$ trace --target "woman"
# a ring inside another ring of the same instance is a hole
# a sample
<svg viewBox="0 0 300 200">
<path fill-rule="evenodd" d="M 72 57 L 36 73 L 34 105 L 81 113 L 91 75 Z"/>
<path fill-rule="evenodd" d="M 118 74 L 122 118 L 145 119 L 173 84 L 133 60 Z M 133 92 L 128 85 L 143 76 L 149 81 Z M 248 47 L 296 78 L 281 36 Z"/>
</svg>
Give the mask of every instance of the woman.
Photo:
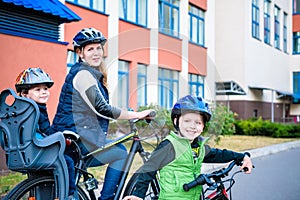
<svg viewBox="0 0 300 200">
<path fill-rule="evenodd" d="M 83 155 L 107 144 L 106 136 L 109 124 L 109 119 L 129 119 L 142 118 L 148 115 L 153 110 L 147 110 L 140 112 L 134 112 L 120 109 L 109 104 L 109 95 L 107 87 L 107 76 L 103 60 L 103 49 L 106 39 L 101 32 L 93 28 L 85 28 L 78 32 L 73 39 L 74 50 L 79 57 L 79 62 L 74 65 L 67 76 L 60 95 L 59 103 L 53 123 L 53 127 L 54 131 L 72 131 L 80 135 L 80 145 Z M 118 183 L 127 154 L 125 146 L 120 145 L 107 151 L 96 154 L 93 158 L 88 161 L 88 167 L 98 166 L 108 164 L 103 187 L 99 199 L 112 199 Z"/>
</svg>

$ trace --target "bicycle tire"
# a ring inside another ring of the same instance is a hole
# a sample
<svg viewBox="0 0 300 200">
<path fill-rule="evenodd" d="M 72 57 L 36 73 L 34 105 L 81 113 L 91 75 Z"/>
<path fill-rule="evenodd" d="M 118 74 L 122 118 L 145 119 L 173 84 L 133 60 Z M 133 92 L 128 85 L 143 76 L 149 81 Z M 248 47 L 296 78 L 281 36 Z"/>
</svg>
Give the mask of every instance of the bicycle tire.
<svg viewBox="0 0 300 200">
<path fill-rule="evenodd" d="M 157 179 L 155 179 L 149 183 L 148 189 L 145 196 L 144 200 L 157 200 L 159 195 L 159 187 Z M 138 178 L 138 174 L 133 174 L 126 186 L 126 187 L 123 194 L 123 199 L 126 196 L 132 195 L 133 191 L 135 190 Z"/>
<path fill-rule="evenodd" d="M 17 200 L 28 199 L 29 197 L 29 193 L 32 191 L 37 191 L 37 188 L 39 192 L 36 193 L 35 200 L 53 200 L 54 198 L 54 177 L 52 176 L 38 176 L 40 177 L 30 178 L 25 180 L 20 183 L 11 190 L 4 198 L 4 200 Z M 77 190 L 80 200 L 89 200 L 89 199 L 85 192 L 81 187 L 77 186 Z M 44 195 L 46 194 L 47 196 Z"/>
</svg>

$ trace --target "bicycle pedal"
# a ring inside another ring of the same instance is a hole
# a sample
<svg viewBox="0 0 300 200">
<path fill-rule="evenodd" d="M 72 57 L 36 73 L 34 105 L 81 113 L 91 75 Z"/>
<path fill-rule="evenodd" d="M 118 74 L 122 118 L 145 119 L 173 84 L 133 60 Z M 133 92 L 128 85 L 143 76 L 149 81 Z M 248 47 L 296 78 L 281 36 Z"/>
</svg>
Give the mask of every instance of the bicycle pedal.
<svg viewBox="0 0 300 200">
<path fill-rule="evenodd" d="M 88 191 L 93 190 L 98 188 L 98 181 L 94 178 L 90 178 L 86 181 L 85 182 L 85 186 Z"/>
</svg>

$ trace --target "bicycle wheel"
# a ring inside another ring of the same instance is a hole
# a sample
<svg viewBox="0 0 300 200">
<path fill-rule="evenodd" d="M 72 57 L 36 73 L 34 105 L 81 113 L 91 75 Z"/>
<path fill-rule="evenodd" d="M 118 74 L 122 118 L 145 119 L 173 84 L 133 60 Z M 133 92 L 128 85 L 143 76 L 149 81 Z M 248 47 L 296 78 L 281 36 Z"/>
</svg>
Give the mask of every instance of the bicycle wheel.
<svg viewBox="0 0 300 200">
<path fill-rule="evenodd" d="M 159 186 L 158 181 L 159 180 L 155 179 L 149 183 L 148 189 L 145 196 L 144 200 L 157 200 L 159 195 Z M 123 199 L 126 196 L 131 195 L 136 188 L 137 181 L 138 177 L 138 174 L 133 174 L 128 183 L 125 189 L 123 195 Z"/>
<path fill-rule="evenodd" d="M 52 176 L 40 176 L 32 179 L 27 179 L 25 180 L 20 183 L 4 197 L 4 200 L 23 200 L 28 199 L 33 196 L 35 200 L 53 200 L 55 192 L 54 179 Z M 77 186 L 78 195 L 81 200 L 89 200 L 89 199 L 84 191 L 81 187 Z"/>
</svg>

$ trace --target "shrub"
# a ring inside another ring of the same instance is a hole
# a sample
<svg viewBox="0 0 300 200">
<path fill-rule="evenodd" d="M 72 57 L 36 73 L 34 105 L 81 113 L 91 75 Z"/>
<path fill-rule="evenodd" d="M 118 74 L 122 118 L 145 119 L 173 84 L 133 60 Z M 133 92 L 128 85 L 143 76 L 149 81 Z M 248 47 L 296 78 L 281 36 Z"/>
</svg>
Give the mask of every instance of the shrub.
<svg viewBox="0 0 300 200">
<path fill-rule="evenodd" d="M 217 104 L 215 108 L 212 109 L 212 117 L 211 121 L 207 124 L 206 130 L 204 134 L 214 138 L 215 141 L 218 145 L 218 143 L 220 139 L 219 135 L 232 135 L 234 134 L 236 130 L 235 125 L 235 116 L 236 114 L 229 110 L 227 106 L 225 106 L 222 104 Z"/>
<path fill-rule="evenodd" d="M 299 125 L 293 124 L 289 124 L 273 123 L 268 120 L 263 120 L 259 118 L 255 120 L 254 119 L 242 120 L 238 120 L 235 122 L 236 130 L 237 130 L 235 134 L 240 135 L 244 135 L 263 136 L 274 137 L 279 138 L 279 137 L 283 138 L 300 137 L 300 129 Z"/>
<path fill-rule="evenodd" d="M 169 134 L 170 130 L 173 130 L 173 126 L 170 115 L 170 111 L 168 109 L 160 108 L 159 106 L 155 105 L 151 105 L 147 106 L 143 106 L 138 108 L 138 111 L 140 111 L 148 109 L 153 109 L 156 111 L 156 115 L 153 121 L 151 122 L 151 126 L 148 126 L 145 121 L 138 121 L 136 125 L 138 129 L 141 136 L 144 137 L 149 137 L 157 135 L 159 138 L 159 140 L 161 140 Z M 111 122 L 110 123 L 109 130 L 108 132 L 112 135 L 113 135 L 118 132 L 127 133 L 130 131 L 128 120 L 119 120 Z"/>
</svg>

